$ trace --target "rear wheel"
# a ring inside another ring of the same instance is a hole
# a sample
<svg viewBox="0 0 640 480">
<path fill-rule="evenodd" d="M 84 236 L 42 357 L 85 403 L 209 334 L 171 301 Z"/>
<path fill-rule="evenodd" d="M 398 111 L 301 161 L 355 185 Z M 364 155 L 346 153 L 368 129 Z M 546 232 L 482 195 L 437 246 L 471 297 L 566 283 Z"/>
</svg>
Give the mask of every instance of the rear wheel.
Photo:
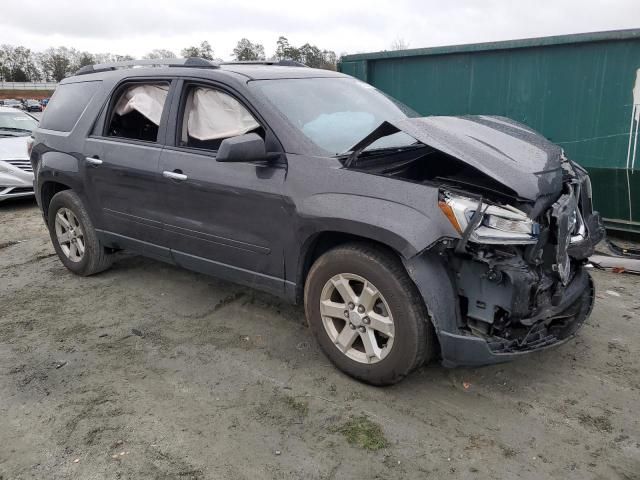
<svg viewBox="0 0 640 480">
<path fill-rule="evenodd" d="M 336 366 L 351 376 L 371 384 L 384 385 L 396 383 L 433 355 L 434 333 L 422 300 L 399 259 L 392 253 L 377 247 L 364 244 L 350 244 L 328 251 L 316 261 L 310 270 L 305 287 L 305 310 L 310 326 L 322 349 Z"/>
<path fill-rule="evenodd" d="M 77 194 L 70 190 L 64 190 L 53 196 L 48 209 L 48 225 L 53 245 L 62 263 L 70 270 L 79 275 L 88 276 L 108 269 L 112 262 L 112 256 L 99 241 L 95 229 L 83 204 Z"/>
</svg>

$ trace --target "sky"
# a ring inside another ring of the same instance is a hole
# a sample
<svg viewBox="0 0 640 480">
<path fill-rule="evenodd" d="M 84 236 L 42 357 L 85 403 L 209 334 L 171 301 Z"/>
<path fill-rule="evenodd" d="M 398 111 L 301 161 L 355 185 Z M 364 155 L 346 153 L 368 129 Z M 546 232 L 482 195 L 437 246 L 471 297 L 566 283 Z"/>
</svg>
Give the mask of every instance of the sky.
<svg viewBox="0 0 640 480">
<path fill-rule="evenodd" d="M 375 0 L 322 0 L 315 2 L 295 0 L 250 0 L 246 1 L 190 0 L 22 0 L 16 1 L 4 0 L 1 7 L 0 24 L 0 44 L 22 45 L 37 51 L 54 46 L 65 46 L 96 53 L 106 52 L 139 57 L 156 48 L 169 49 L 178 54 L 182 48 L 207 40 L 212 46 L 216 56 L 225 60 L 232 58 L 232 50 L 239 39 L 244 37 L 264 45 L 267 56 L 273 54 L 278 36 L 285 35 L 292 45 L 299 46 L 307 42 L 340 54 L 389 50 L 394 40 L 401 39 L 412 48 L 491 41 L 585 32 L 633 28 L 640 28 L 640 0 L 454 0 L 450 1 L 410 0 L 379 1 Z"/>
</svg>

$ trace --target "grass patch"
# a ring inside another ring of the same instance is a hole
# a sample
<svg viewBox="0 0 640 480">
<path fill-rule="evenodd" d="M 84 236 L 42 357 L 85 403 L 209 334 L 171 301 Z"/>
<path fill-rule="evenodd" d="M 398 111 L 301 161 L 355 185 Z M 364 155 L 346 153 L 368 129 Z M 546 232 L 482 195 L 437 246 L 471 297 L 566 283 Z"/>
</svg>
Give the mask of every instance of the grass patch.
<svg viewBox="0 0 640 480">
<path fill-rule="evenodd" d="M 286 405 L 297 413 L 301 417 L 305 417 L 308 415 L 309 409 L 307 401 L 301 401 L 292 396 L 286 396 L 284 399 Z"/>
<path fill-rule="evenodd" d="M 600 431 L 610 433 L 613 431 L 613 427 L 608 417 L 604 416 L 592 416 L 585 412 L 578 413 L 578 421 L 583 425 L 591 426 Z"/>
<path fill-rule="evenodd" d="M 518 455 L 518 450 L 506 445 L 499 445 L 499 446 L 502 451 L 504 457 L 507 458 L 512 458 Z"/>
<path fill-rule="evenodd" d="M 364 449 L 373 451 L 381 449 L 387 446 L 388 442 L 384 435 L 381 427 L 377 424 L 368 419 L 365 415 L 353 417 L 343 425 L 335 428 L 331 429 L 336 432 L 342 433 L 350 444 L 359 446 Z"/>
</svg>

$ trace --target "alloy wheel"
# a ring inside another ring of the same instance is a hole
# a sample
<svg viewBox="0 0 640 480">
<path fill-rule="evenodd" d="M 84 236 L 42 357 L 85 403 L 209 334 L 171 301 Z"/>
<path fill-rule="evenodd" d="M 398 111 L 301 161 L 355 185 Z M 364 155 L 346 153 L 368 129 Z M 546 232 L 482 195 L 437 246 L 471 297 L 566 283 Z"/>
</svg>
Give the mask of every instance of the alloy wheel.
<svg viewBox="0 0 640 480">
<path fill-rule="evenodd" d="M 60 208 L 57 212 L 55 218 L 55 231 L 57 240 L 62 251 L 67 258 L 74 262 L 80 262 L 84 256 L 85 246 L 84 232 L 75 214 L 69 208 Z"/>
<path fill-rule="evenodd" d="M 334 276 L 326 282 L 321 293 L 320 304 L 320 310 L 324 327 L 330 339 L 341 352 L 351 359 L 363 364 L 373 364 L 385 359 L 392 349 L 395 332 L 394 320 L 388 304 L 379 290 L 368 280 L 358 275 L 349 273 L 342 273 Z"/>
</svg>

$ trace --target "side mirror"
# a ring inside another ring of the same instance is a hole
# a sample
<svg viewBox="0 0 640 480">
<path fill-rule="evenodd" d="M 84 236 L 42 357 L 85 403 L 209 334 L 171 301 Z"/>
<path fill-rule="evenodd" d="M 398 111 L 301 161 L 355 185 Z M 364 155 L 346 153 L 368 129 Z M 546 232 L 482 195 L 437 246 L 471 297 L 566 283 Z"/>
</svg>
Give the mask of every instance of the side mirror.
<svg viewBox="0 0 640 480">
<path fill-rule="evenodd" d="M 218 149 L 216 157 L 216 161 L 221 162 L 246 162 L 263 161 L 267 159 L 266 149 L 264 140 L 260 136 L 255 133 L 250 133 L 241 135 L 223 140 Z"/>
</svg>

